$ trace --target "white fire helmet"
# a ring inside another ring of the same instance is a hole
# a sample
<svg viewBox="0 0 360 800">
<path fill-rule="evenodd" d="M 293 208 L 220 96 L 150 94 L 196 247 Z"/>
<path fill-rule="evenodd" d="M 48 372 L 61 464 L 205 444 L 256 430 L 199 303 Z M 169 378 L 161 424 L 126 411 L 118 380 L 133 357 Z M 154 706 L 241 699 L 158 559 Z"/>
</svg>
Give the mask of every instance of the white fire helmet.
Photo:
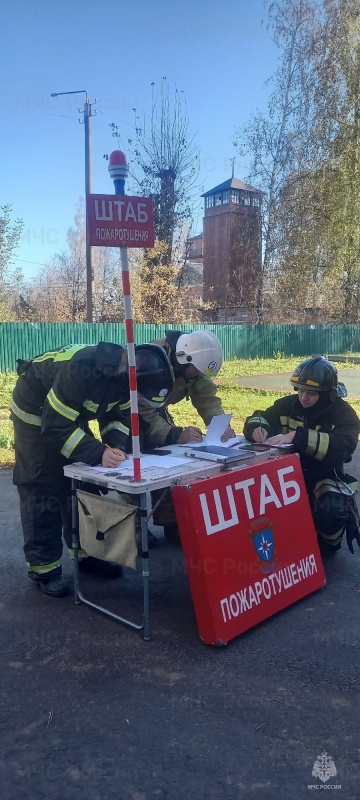
<svg viewBox="0 0 360 800">
<path fill-rule="evenodd" d="M 185 333 L 180 335 L 177 341 L 175 355 L 179 364 L 186 365 L 190 364 L 194 365 L 201 375 L 209 379 L 213 378 L 217 375 L 221 368 L 223 360 L 223 354 L 220 342 L 216 336 L 209 331 L 203 330 L 199 330 L 189 334 Z"/>
</svg>

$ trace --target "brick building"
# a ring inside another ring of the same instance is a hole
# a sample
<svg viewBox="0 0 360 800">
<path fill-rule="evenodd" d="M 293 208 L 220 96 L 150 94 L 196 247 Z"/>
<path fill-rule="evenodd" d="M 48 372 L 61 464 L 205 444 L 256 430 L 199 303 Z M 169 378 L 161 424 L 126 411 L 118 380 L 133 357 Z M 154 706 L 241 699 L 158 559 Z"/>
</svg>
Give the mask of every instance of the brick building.
<svg viewBox="0 0 360 800">
<path fill-rule="evenodd" d="M 203 194 L 205 205 L 203 231 L 203 299 L 205 303 L 210 301 L 211 309 L 206 312 L 207 321 L 222 322 L 252 322 L 256 320 L 255 307 L 261 267 L 261 249 L 262 245 L 261 222 L 261 193 L 252 186 L 233 177 Z"/>
</svg>

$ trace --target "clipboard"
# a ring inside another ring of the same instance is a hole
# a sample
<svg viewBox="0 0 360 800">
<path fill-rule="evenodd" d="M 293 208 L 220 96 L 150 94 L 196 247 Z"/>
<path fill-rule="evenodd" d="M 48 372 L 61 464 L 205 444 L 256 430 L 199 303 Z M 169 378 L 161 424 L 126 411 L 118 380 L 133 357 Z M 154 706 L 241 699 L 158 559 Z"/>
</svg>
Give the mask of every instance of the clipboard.
<svg viewBox="0 0 360 800">
<path fill-rule="evenodd" d="M 235 464 L 241 461 L 246 461 L 255 456 L 255 452 L 246 451 L 242 449 L 237 450 L 213 445 L 205 445 L 192 449 L 186 450 L 184 454 L 188 457 L 201 459 L 209 461 L 214 461 L 222 464 L 226 466 Z"/>
</svg>

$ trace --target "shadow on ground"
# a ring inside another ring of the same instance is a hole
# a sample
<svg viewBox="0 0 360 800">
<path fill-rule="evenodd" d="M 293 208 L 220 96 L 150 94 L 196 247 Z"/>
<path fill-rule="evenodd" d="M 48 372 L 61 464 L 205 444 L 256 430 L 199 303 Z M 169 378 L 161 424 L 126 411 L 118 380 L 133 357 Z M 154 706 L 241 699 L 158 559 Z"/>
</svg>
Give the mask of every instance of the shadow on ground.
<svg viewBox="0 0 360 800">
<path fill-rule="evenodd" d="M 2 763 L 1 794 L 4 799 L 93 800 L 112 797 L 121 800 L 216 800 L 244 798 L 275 800 L 312 797 L 307 785 L 322 783 L 311 776 L 315 759 L 324 750 L 333 758 L 338 774 L 326 783 L 341 784 L 340 798 L 354 799 L 359 797 L 360 757 L 359 742 L 360 550 L 353 557 L 345 547 L 326 566 L 327 586 L 263 623 L 221 649 L 204 646 L 199 639 L 181 550 L 164 542 L 152 555 L 152 640 L 146 644 L 139 635 L 81 606 L 74 606 L 72 598 L 48 599 L 27 578 L 22 556 L 17 495 L 11 481 L 11 470 L 0 471 L 1 492 L 0 509 L 2 543 L 0 616 L 1 628 Z M 141 597 L 141 576 L 127 569 L 125 577 L 109 584 L 84 577 L 84 590 L 97 601 L 136 616 L 136 605 Z M 353 471 L 360 477 L 360 452 L 356 453 Z M 70 563 L 66 560 L 65 571 L 70 574 Z"/>
</svg>

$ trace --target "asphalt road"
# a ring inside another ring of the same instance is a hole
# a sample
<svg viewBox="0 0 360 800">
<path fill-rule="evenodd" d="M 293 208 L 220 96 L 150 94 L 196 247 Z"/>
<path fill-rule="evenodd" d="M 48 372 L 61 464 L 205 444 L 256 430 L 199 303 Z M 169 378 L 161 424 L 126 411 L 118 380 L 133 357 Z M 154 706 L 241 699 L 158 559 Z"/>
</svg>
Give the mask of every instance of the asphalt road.
<svg viewBox="0 0 360 800">
<path fill-rule="evenodd" d="M 244 388 L 261 389 L 266 390 L 291 392 L 290 378 L 292 373 L 288 372 L 289 373 L 267 374 L 247 376 L 243 376 L 231 378 L 231 381 Z M 343 382 L 347 388 L 349 397 L 360 397 L 360 391 L 359 369 L 343 369 L 338 367 L 339 381 Z M 221 382 L 226 382 L 223 378 Z"/>
<path fill-rule="evenodd" d="M 17 496 L 8 469 L 0 473 L 1 567 L 1 730 L 2 736 L 0 793 L 3 800 L 99 800 L 105 798 L 124 800 L 216 800 L 246 798 L 284 800 L 322 796 L 320 789 L 309 789 L 308 785 L 325 785 L 311 775 L 315 759 L 324 751 L 333 759 L 338 774 L 325 784 L 342 787 L 326 793 L 345 800 L 358 800 L 360 793 L 359 650 L 360 550 L 353 557 L 345 546 L 326 566 L 327 586 L 256 627 L 223 648 L 206 647 L 199 639 L 181 549 L 164 542 L 152 556 L 152 640 L 147 644 L 136 634 L 82 606 L 74 606 L 72 597 L 49 599 L 28 580 L 23 559 Z M 108 583 L 85 576 L 84 589 L 98 600 L 130 614 L 141 591 L 141 576 L 128 570 L 122 579 Z M 360 454 L 358 450 L 352 470 L 360 477 Z M 65 572 L 71 573 L 66 555 Z"/>
</svg>

